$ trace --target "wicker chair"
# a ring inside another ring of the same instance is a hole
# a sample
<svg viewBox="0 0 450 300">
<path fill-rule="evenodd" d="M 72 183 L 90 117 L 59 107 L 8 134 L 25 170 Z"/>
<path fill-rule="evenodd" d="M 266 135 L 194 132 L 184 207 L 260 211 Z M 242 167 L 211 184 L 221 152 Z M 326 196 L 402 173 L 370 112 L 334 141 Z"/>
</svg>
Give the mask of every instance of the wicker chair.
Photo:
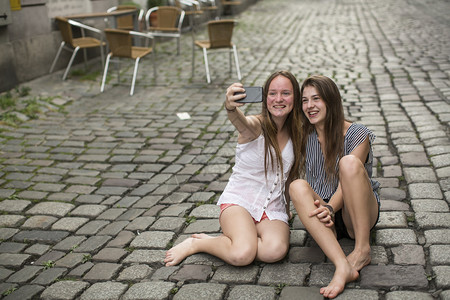
<svg viewBox="0 0 450 300">
<path fill-rule="evenodd" d="M 238 79 L 241 80 L 241 74 L 239 64 L 237 51 L 237 47 L 231 42 L 232 38 L 233 30 L 235 24 L 235 20 L 216 20 L 207 22 L 209 40 L 196 40 L 194 44 L 196 47 L 193 47 L 192 62 L 192 76 L 194 76 L 195 70 L 195 49 L 198 47 L 203 50 L 207 81 L 209 84 L 211 81 L 208 60 L 208 56 L 207 54 L 208 50 L 217 50 L 226 49 L 229 53 L 230 75 L 232 71 L 231 55 L 234 54 L 234 57 L 237 74 Z"/>
<path fill-rule="evenodd" d="M 63 75 L 62 79 L 65 80 L 72 65 L 76 55 L 80 49 L 83 49 L 84 55 L 85 64 L 87 64 L 87 56 L 86 49 L 91 48 L 95 48 L 100 47 L 101 53 L 101 57 L 102 67 L 104 64 L 104 57 L 103 48 L 106 44 L 103 40 L 103 34 L 101 30 L 88 26 L 79 22 L 61 17 L 56 17 L 55 20 L 57 21 L 62 37 L 62 41 L 49 71 L 51 74 L 63 49 L 73 52 L 68 65 Z M 72 31 L 72 26 L 80 28 L 81 30 L 82 37 L 74 38 Z M 85 30 L 92 32 L 99 35 L 99 39 L 92 37 L 85 37 Z"/>
<path fill-rule="evenodd" d="M 117 17 L 116 22 L 116 27 L 117 29 L 128 30 L 136 30 L 143 31 L 145 30 L 144 15 L 144 11 L 143 9 L 139 9 L 138 20 L 138 28 L 135 28 L 134 19 L 133 20 L 133 15 L 128 15 L 120 17 Z M 125 10 L 136 9 L 136 6 L 128 5 L 117 5 L 119 6 L 115 6 L 108 9 L 107 12 L 112 12 L 118 10 Z"/>
<path fill-rule="evenodd" d="M 151 53 L 154 55 L 153 47 L 145 47 L 133 46 L 133 42 L 134 38 L 144 38 L 153 40 L 151 35 L 134 31 L 127 31 L 116 29 L 105 29 L 105 32 L 108 43 L 111 50 L 107 57 L 102 80 L 101 89 L 102 93 L 104 90 L 109 64 L 112 60 L 114 62 L 119 62 L 121 58 L 133 59 L 135 62 L 130 93 L 131 97 L 134 93 L 135 84 L 140 60 L 144 57 Z M 156 71 L 155 60 L 153 56 L 153 66 L 154 76 L 156 79 Z"/>
<path fill-rule="evenodd" d="M 155 37 L 162 37 L 177 38 L 177 54 L 180 54 L 180 49 L 181 27 L 184 19 L 185 13 L 182 9 L 172 6 L 161 6 L 157 7 L 154 7 L 148 10 L 145 16 L 146 25 L 148 33 Z M 151 17 L 152 13 L 156 15 L 156 22 L 151 23 Z"/>
</svg>

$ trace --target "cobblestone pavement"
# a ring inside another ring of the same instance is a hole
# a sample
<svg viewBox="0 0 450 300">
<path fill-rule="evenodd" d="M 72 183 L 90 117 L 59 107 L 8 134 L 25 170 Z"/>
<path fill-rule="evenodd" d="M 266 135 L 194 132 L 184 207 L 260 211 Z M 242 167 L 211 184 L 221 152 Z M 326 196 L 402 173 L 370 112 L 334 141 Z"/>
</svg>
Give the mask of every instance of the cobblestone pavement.
<svg viewBox="0 0 450 300">
<path fill-rule="evenodd" d="M 191 79 L 191 35 L 187 31 L 182 38 L 182 55 L 174 56 L 175 44 L 170 41 L 158 44 L 158 79 L 153 79 L 150 60 L 143 60 L 134 97 L 128 97 L 131 68 L 124 72 L 119 86 L 113 74 L 104 94 L 99 92 L 101 72 L 90 71 L 95 81 L 73 75 L 61 82 L 62 71 L 25 83 L 32 95 L 50 99 L 64 109 L 43 112 L 39 119 L 26 121 L 16 128 L 2 127 L 0 142 L 0 212 L 0 293 L 4 299 L 319 299 L 318 289 L 332 279 L 333 267 L 313 242 L 297 218 L 291 225 L 291 246 L 287 257 L 278 264 L 256 263 L 236 269 L 207 254 L 192 255 L 176 267 L 164 267 L 162 263 L 166 249 L 195 232 L 219 233 L 218 208 L 215 203 L 230 175 L 237 135 L 222 106 L 226 87 L 236 80 L 234 73 L 229 76 L 226 53 L 211 55 L 212 85 L 206 84 L 201 54 L 196 55 L 196 75 Z M 373 236 L 371 264 L 362 270 L 358 281 L 349 284 L 339 299 L 450 299 L 450 148 L 449 133 L 450 59 L 450 3 L 446 0 L 317 0 L 262 0 L 239 14 L 234 40 L 238 46 L 244 85 L 261 85 L 273 70 L 290 69 L 301 81 L 311 73 L 330 75 L 342 89 L 346 115 L 352 120 L 365 124 L 376 133 L 374 175 L 381 183 L 382 212 Z M 260 107 L 248 106 L 247 113 L 257 113 Z M 343 239 L 344 249 L 350 249 L 353 242 Z M 191 117 L 186 119 L 176 114 L 185 112 Z M 198 37 L 205 34 L 204 28 L 198 31 Z"/>
</svg>

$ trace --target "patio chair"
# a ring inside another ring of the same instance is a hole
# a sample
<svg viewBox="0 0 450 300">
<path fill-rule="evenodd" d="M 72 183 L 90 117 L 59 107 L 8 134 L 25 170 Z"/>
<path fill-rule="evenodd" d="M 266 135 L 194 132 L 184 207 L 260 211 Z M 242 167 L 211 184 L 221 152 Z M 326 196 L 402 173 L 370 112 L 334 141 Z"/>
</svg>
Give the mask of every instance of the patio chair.
<svg viewBox="0 0 450 300">
<path fill-rule="evenodd" d="M 63 49 L 73 52 L 62 78 L 64 80 L 65 80 L 72 65 L 76 55 L 80 49 L 83 49 L 84 55 L 84 59 L 87 67 L 87 56 L 86 49 L 91 48 L 95 48 L 99 47 L 101 52 L 101 57 L 102 67 L 104 64 L 104 57 L 103 48 L 106 44 L 103 40 L 103 34 L 101 30 L 88 26 L 79 22 L 61 17 L 56 17 L 55 20 L 57 21 L 62 37 L 62 41 L 49 71 L 51 74 L 55 66 Z M 74 38 L 72 30 L 72 26 L 80 29 L 82 37 Z M 85 37 L 85 30 L 89 31 L 93 33 L 98 34 L 99 39 L 92 37 Z"/>
<path fill-rule="evenodd" d="M 180 48 L 181 28 L 184 18 L 185 14 L 184 10 L 174 6 L 161 6 L 157 7 L 154 7 L 148 10 L 145 16 L 146 25 L 148 33 L 155 37 L 160 37 L 177 38 L 177 54 L 180 55 Z M 156 16 L 156 20 L 152 21 L 152 14 Z"/>
<path fill-rule="evenodd" d="M 107 56 L 101 86 L 101 92 L 103 92 L 105 87 L 106 77 L 108 72 L 109 62 L 120 62 L 121 58 L 125 58 L 134 60 L 134 68 L 130 92 L 130 96 L 134 95 L 135 84 L 140 60 L 149 54 L 154 54 L 153 47 L 142 47 L 133 45 L 133 40 L 136 38 L 144 38 L 153 40 L 152 36 L 149 34 L 133 31 L 128 31 L 116 29 L 105 29 L 105 32 L 109 47 L 111 50 Z M 155 58 L 152 59 L 154 76 L 156 79 L 156 73 Z"/>
<path fill-rule="evenodd" d="M 220 14 L 223 15 L 228 7 L 230 11 L 232 15 L 233 6 L 234 7 L 241 5 L 242 3 L 241 1 L 225 0 L 220 0 L 221 2 L 221 10 Z"/>
<path fill-rule="evenodd" d="M 144 11 L 143 9 L 139 9 L 138 18 L 138 28 L 135 28 L 134 20 L 133 19 L 133 15 L 128 15 L 120 17 L 117 17 L 116 22 L 116 27 L 117 29 L 128 30 L 133 30 L 144 31 L 145 29 L 144 15 Z M 130 5 L 119 5 L 110 8 L 106 11 L 109 13 L 117 10 L 122 10 L 137 9 L 136 6 Z"/>
<path fill-rule="evenodd" d="M 216 20 L 207 22 L 209 40 L 195 40 L 195 47 L 193 47 L 192 62 L 192 76 L 194 76 L 195 66 L 195 50 L 197 47 L 203 50 L 204 60 L 208 85 L 211 81 L 210 72 L 209 68 L 208 59 L 208 50 L 221 50 L 226 49 L 229 53 L 230 75 L 232 71 L 231 55 L 234 54 L 234 57 L 237 74 L 238 79 L 241 80 L 241 74 L 239 64 L 237 51 L 237 47 L 231 42 L 232 38 L 233 30 L 235 24 L 235 20 Z"/>
</svg>

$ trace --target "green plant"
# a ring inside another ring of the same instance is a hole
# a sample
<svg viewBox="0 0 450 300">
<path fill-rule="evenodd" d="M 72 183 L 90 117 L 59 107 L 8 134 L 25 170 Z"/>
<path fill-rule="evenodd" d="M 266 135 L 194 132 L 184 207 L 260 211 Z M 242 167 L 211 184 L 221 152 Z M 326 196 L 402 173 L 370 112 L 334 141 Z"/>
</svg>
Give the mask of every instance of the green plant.
<svg viewBox="0 0 450 300">
<path fill-rule="evenodd" d="M 147 0 L 147 8 L 149 9 L 153 7 L 165 5 L 166 3 L 166 1 L 164 0 Z"/>
<path fill-rule="evenodd" d="M 48 261 L 43 263 L 44 267 L 44 269 L 54 268 L 53 267 L 55 266 L 55 262 L 51 260 Z"/>
<path fill-rule="evenodd" d="M 195 216 L 190 216 L 186 217 L 186 223 L 189 224 L 196 222 L 196 220 L 197 220 Z"/>
<path fill-rule="evenodd" d="M 92 260 L 92 256 L 89 254 L 84 254 L 83 256 L 82 263 L 85 263 Z"/>
<path fill-rule="evenodd" d="M 178 287 L 173 288 L 170 292 L 170 294 L 174 295 L 175 294 L 178 292 Z"/>
<path fill-rule="evenodd" d="M 8 289 L 9 290 L 4 291 L 2 295 L 5 296 L 9 295 L 16 290 L 17 290 L 17 287 L 12 287 Z"/>
<path fill-rule="evenodd" d="M 10 107 L 14 107 L 16 104 L 16 100 L 12 97 L 11 93 L 8 92 L 0 96 L 0 108 L 5 109 L 9 108 Z"/>
<path fill-rule="evenodd" d="M 284 283 L 280 283 L 282 284 L 278 284 L 273 287 L 275 287 L 275 291 L 277 295 L 280 295 L 282 291 L 282 289 L 287 285 Z"/>
<path fill-rule="evenodd" d="M 31 91 L 31 88 L 29 87 L 24 86 L 22 87 L 16 87 L 15 90 L 17 94 L 21 97 L 23 97 L 28 96 L 30 91 Z"/>
</svg>

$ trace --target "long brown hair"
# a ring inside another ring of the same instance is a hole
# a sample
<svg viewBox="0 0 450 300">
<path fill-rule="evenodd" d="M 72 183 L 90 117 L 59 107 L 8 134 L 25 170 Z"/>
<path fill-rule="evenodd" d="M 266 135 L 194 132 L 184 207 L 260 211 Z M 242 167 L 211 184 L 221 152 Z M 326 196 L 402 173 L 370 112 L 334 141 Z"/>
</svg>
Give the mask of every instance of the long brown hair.
<svg viewBox="0 0 450 300">
<path fill-rule="evenodd" d="M 325 76 L 319 75 L 314 75 L 306 78 L 301 87 L 301 96 L 306 87 L 314 87 L 325 103 L 326 107 L 326 115 L 324 125 L 325 154 L 323 154 L 325 159 L 325 171 L 327 176 L 327 180 L 334 180 L 337 176 L 336 167 L 337 158 L 341 158 L 343 156 L 344 148 L 344 136 L 343 131 L 345 118 L 343 108 L 341 96 L 338 88 L 334 81 Z M 303 137 L 301 147 L 301 173 L 304 174 L 306 161 L 306 146 L 308 139 L 308 135 L 314 131 L 314 125 L 311 124 L 303 112 L 301 118 L 303 123 L 302 130 L 302 135 Z"/>
<path fill-rule="evenodd" d="M 300 88 L 298 82 L 294 75 L 288 71 L 278 71 L 270 75 L 263 88 L 263 98 L 261 118 L 261 123 L 262 131 L 265 141 L 265 171 L 267 175 L 269 157 L 271 162 L 271 168 L 274 169 L 274 163 L 273 154 L 270 150 L 271 146 L 275 151 L 276 158 L 281 170 L 283 170 L 283 166 L 280 148 L 278 143 L 277 136 L 278 129 L 267 108 L 267 96 L 271 82 L 278 76 L 283 76 L 291 81 L 293 88 L 293 94 L 294 96 L 293 109 L 289 114 L 284 124 L 287 128 L 293 145 L 294 158 L 294 162 L 290 171 L 289 176 L 294 179 L 299 177 L 300 156 L 301 138 L 301 131 L 300 133 L 302 109 L 301 108 Z"/>
</svg>

